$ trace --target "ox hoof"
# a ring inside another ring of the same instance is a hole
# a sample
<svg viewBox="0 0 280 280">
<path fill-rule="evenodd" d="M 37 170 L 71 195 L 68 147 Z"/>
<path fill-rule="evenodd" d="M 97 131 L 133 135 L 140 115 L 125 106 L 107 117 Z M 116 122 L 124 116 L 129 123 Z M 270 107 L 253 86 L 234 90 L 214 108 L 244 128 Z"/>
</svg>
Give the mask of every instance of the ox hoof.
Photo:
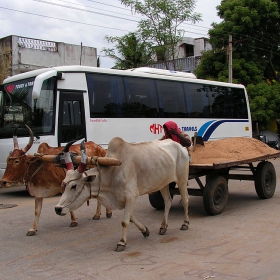
<svg viewBox="0 0 280 280">
<path fill-rule="evenodd" d="M 146 230 L 147 231 L 143 232 L 142 233 L 145 238 L 149 236 L 150 234 L 149 229 L 146 227 L 145 226 Z"/>
<path fill-rule="evenodd" d="M 99 220 L 100 218 L 100 216 L 94 215 L 95 216 L 91 219 L 94 220 Z"/>
<path fill-rule="evenodd" d="M 180 229 L 181 230 L 186 231 L 184 230 L 188 230 L 188 225 L 184 224 L 183 224 Z"/>
<path fill-rule="evenodd" d="M 78 224 L 78 222 L 71 222 L 70 225 L 70 227 L 76 227 Z"/>
<path fill-rule="evenodd" d="M 159 233 L 159 235 L 164 235 L 166 233 L 167 229 L 168 228 L 160 228 Z"/>
<path fill-rule="evenodd" d="M 112 212 L 110 213 L 106 213 L 106 217 L 109 218 L 113 217 L 112 216 Z"/>
<path fill-rule="evenodd" d="M 117 244 L 117 246 L 115 250 L 117 252 L 121 252 L 125 250 L 126 245 L 122 244 Z"/>
<path fill-rule="evenodd" d="M 36 232 L 34 231 L 28 231 L 26 235 L 27 236 L 34 236 Z"/>
</svg>

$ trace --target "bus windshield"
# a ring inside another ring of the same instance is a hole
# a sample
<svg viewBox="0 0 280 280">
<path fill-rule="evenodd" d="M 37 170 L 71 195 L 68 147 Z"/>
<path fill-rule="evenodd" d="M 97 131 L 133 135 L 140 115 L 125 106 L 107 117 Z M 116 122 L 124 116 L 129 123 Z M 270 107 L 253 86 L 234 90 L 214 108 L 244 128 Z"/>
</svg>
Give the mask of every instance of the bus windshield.
<svg viewBox="0 0 280 280">
<path fill-rule="evenodd" d="M 14 130 L 18 125 L 17 135 L 23 137 L 28 136 L 29 133 L 24 124 L 26 124 L 38 135 L 48 135 L 54 133 L 54 116 L 53 116 L 55 100 L 54 96 L 54 92 L 56 81 L 55 77 L 45 80 L 42 86 L 41 92 L 39 97 L 35 99 L 32 98 L 32 91 L 35 77 L 17 81 L 10 83 L 4 84 L 0 93 L 0 138 L 12 138 Z"/>
</svg>

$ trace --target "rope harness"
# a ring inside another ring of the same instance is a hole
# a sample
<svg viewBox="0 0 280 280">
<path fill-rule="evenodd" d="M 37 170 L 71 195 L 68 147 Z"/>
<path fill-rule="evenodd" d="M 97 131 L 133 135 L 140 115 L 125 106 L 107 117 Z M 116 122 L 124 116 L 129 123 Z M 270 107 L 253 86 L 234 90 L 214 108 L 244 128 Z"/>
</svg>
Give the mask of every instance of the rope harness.
<svg viewBox="0 0 280 280">
<path fill-rule="evenodd" d="M 82 188 L 79 193 L 75 196 L 74 200 L 70 202 L 66 205 L 62 207 L 62 209 L 67 207 L 74 203 L 78 198 L 81 194 L 85 187 L 85 186 L 89 187 L 89 192 L 90 192 L 89 196 L 87 200 L 87 205 L 89 205 L 89 201 L 92 197 L 94 198 L 98 198 L 100 192 L 101 180 L 101 175 L 99 166 L 98 161 L 98 156 L 95 156 L 91 157 L 91 162 L 90 160 L 91 165 L 96 165 L 99 175 L 100 181 L 98 189 L 97 195 L 92 196 L 92 192 L 91 183 L 89 182 L 85 182 Z M 63 193 L 65 189 L 67 184 L 76 180 L 78 178 L 75 178 L 66 183 L 62 181 L 62 185 Z M 86 171 L 85 171 L 80 175 L 85 174 L 88 178 L 88 175 Z"/>
<path fill-rule="evenodd" d="M 39 171 L 42 167 L 44 163 L 42 162 L 33 173 L 30 177 L 29 174 L 28 176 L 29 170 L 32 164 L 38 162 L 38 159 L 35 159 L 34 162 L 31 158 L 30 160 L 26 159 L 25 162 L 24 174 L 23 175 L 20 179 L 13 181 L 9 181 L 9 183 L 15 183 L 22 182 L 26 187 L 28 190 L 28 181 L 34 177 Z M 14 157 L 9 157 L 9 159 L 16 160 L 14 159 L 19 159 L 27 156 L 25 154 L 20 156 Z"/>
</svg>

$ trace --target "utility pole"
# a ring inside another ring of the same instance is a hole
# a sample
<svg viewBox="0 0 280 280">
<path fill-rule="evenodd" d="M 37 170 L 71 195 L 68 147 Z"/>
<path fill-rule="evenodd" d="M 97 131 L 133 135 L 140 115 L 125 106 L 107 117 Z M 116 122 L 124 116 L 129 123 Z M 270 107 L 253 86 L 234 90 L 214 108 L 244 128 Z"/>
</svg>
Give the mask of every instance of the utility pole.
<svg viewBox="0 0 280 280">
<path fill-rule="evenodd" d="M 229 83 L 232 83 L 232 78 L 233 80 L 232 73 L 232 35 L 229 35 L 229 52 L 228 50 L 229 54 Z"/>
<path fill-rule="evenodd" d="M 82 52 L 83 46 L 81 41 L 80 57 L 80 65 L 82 65 Z"/>
</svg>

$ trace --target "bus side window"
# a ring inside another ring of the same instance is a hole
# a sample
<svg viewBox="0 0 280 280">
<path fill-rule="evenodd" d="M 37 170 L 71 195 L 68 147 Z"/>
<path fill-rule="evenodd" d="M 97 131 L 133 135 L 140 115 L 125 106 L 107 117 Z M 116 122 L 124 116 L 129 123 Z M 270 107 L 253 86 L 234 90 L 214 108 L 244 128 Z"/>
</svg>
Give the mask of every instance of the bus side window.
<svg viewBox="0 0 280 280">
<path fill-rule="evenodd" d="M 102 117 L 108 117 L 106 118 L 115 117 L 124 117 L 125 115 L 126 102 L 123 88 L 122 77 L 110 75 L 90 74 L 86 74 L 87 78 L 88 88 L 89 94 L 90 116 L 91 118 Z"/>
<path fill-rule="evenodd" d="M 137 118 L 138 117 L 144 118 L 147 117 L 158 117 L 158 111 L 156 101 L 154 82 L 148 79 L 143 78 L 125 77 L 124 78 L 125 89 L 127 100 L 128 100 L 127 117 Z"/>
<path fill-rule="evenodd" d="M 187 113 L 187 117 L 190 117 L 191 116 L 192 108 L 192 101 L 189 87 L 187 83 L 184 83 L 183 86 L 184 93 L 185 97 L 186 107 Z"/>
<path fill-rule="evenodd" d="M 63 106 L 63 125 L 70 125 L 70 112 L 69 108 L 68 103 L 67 101 L 64 101 Z"/>
<path fill-rule="evenodd" d="M 200 118 L 204 116 L 204 110 L 206 98 L 205 93 L 201 84 L 193 84 L 189 83 L 187 87 L 188 87 L 188 93 L 191 105 L 191 111 L 187 112 L 189 113 L 189 117 L 194 118 Z"/>
<path fill-rule="evenodd" d="M 168 81 L 164 81 L 160 80 L 156 82 L 157 86 L 157 89 L 159 93 L 159 98 L 163 103 L 163 117 L 172 117 L 174 118 L 185 117 L 187 116 L 184 93 L 182 83 L 178 82 Z"/>
</svg>

